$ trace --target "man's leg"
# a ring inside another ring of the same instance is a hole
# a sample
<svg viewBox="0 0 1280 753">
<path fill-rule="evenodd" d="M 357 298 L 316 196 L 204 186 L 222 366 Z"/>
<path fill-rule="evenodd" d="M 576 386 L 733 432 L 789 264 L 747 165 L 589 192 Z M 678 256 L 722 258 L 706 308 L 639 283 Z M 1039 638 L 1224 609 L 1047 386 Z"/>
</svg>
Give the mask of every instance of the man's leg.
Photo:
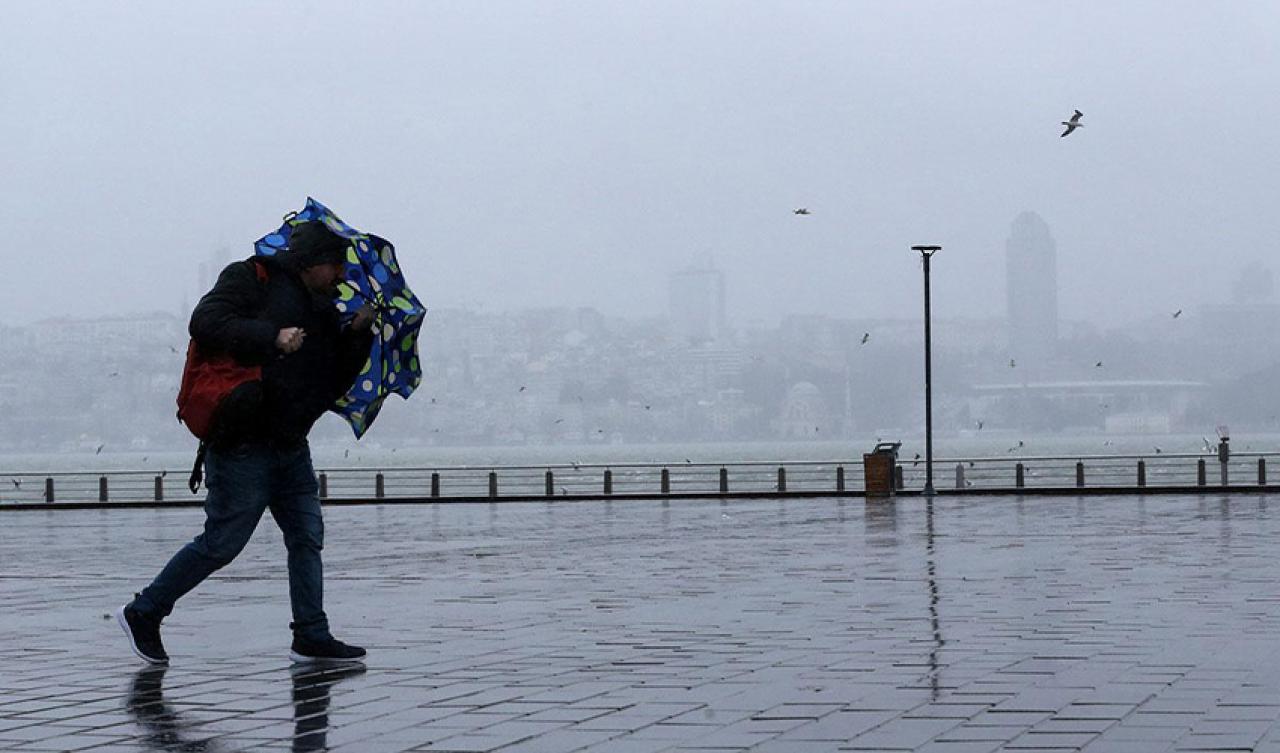
<svg viewBox="0 0 1280 753">
<path fill-rule="evenodd" d="M 253 443 L 222 452 L 211 448 L 206 457 L 207 496 L 205 504 L 206 519 L 203 532 L 174 555 L 153 582 L 142 591 L 131 605 L 134 610 L 157 622 L 168 616 L 177 600 L 195 587 L 212 573 L 231 562 L 246 545 L 269 502 L 270 455 L 266 445 Z"/>
<path fill-rule="evenodd" d="M 272 514 L 282 531 L 288 552 L 288 566 L 294 637 L 290 655 L 296 661 L 361 661 L 366 653 L 364 649 L 333 639 L 323 607 L 323 571 L 321 553 L 323 548 L 324 528 L 317 483 L 308 448 L 304 443 L 300 448 L 278 452 L 277 483 L 271 507 Z"/>
<path fill-rule="evenodd" d="M 323 608 L 323 569 L 321 553 L 323 548 L 324 526 L 316 479 L 308 448 L 305 444 L 298 448 L 276 452 L 277 466 L 273 496 L 270 503 L 271 512 L 283 535 L 288 554 L 289 588 L 293 620 L 292 627 L 295 634 L 309 640 L 326 640 L 331 638 L 327 617 Z"/>
</svg>

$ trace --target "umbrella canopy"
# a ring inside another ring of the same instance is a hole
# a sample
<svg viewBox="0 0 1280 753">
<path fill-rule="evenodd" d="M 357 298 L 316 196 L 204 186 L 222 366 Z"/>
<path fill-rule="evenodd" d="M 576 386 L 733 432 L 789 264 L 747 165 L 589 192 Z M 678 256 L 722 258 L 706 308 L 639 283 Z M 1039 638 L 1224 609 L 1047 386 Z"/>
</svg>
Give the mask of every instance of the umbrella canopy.
<svg viewBox="0 0 1280 753">
<path fill-rule="evenodd" d="M 335 305 L 348 321 L 365 302 L 371 304 L 375 312 L 375 333 L 369 357 L 349 392 L 337 401 L 333 409 L 347 420 L 358 439 L 368 430 L 388 394 L 397 394 L 407 399 L 421 382 L 421 367 L 418 355 L 418 334 L 426 310 L 405 282 L 391 243 L 377 236 L 360 232 L 344 223 L 320 202 L 308 197 L 303 211 L 288 214 L 280 228 L 258 240 L 255 245 L 256 254 L 271 256 L 286 248 L 293 228 L 304 222 L 319 220 L 338 236 L 349 240 L 344 276 Z"/>
</svg>

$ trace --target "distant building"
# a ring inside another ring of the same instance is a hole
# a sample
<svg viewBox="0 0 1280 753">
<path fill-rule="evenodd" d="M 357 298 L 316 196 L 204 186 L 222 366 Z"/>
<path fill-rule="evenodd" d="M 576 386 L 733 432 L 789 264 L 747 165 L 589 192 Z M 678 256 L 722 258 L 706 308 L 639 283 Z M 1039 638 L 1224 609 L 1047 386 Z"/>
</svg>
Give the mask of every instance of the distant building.
<svg viewBox="0 0 1280 753">
<path fill-rule="evenodd" d="M 702 268 L 691 267 L 672 274 L 669 281 L 669 309 L 672 325 L 677 335 L 691 342 L 700 343 L 723 339 L 728 334 L 725 309 L 725 285 L 723 273 L 709 264 Z"/>
<path fill-rule="evenodd" d="M 55 318 L 42 320 L 31 325 L 29 329 L 33 341 L 48 347 L 74 346 L 82 351 L 105 352 L 164 346 L 184 346 L 187 336 L 182 322 L 169 312 L 144 313 L 88 319 Z"/>
<path fill-rule="evenodd" d="M 225 246 L 220 246 L 209 253 L 204 260 L 198 264 L 196 284 L 197 296 L 202 296 L 211 289 L 223 270 L 231 261 L 231 250 Z"/>
<path fill-rule="evenodd" d="M 1189 418 L 1212 389 L 1208 382 L 1167 379 L 1135 379 L 1129 380 L 1032 381 L 972 385 L 968 408 L 968 415 L 984 417 L 991 428 L 1018 428 L 1024 430 L 1056 431 L 1071 428 L 1102 428 L 1113 434 L 1167 433 L 1171 430 L 1184 431 L 1196 429 Z"/>
<path fill-rule="evenodd" d="M 831 436 L 830 416 L 820 389 L 815 384 L 803 381 L 795 384 L 787 391 L 776 425 L 779 436 L 786 439 L 825 439 Z"/>
<path fill-rule="evenodd" d="M 1041 371 L 1047 366 L 1055 351 L 1058 340 L 1058 318 L 1056 268 L 1056 245 L 1044 220 L 1033 212 L 1023 212 L 1014 219 L 1006 245 L 1007 287 L 1007 308 L 1010 356 L 1026 371 Z"/>
<path fill-rule="evenodd" d="M 1207 345 L 1203 353 L 1221 374 L 1229 367 L 1237 373 L 1256 371 L 1275 363 L 1280 346 L 1280 304 L 1275 301 L 1274 279 L 1269 268 L 1257 263 L 1244 266 L 1232 287 L 1232 302 L 1207 304 L 1188 314 L 1194 323 L 1198 321 L 1199 339 Z"/>
</svg>

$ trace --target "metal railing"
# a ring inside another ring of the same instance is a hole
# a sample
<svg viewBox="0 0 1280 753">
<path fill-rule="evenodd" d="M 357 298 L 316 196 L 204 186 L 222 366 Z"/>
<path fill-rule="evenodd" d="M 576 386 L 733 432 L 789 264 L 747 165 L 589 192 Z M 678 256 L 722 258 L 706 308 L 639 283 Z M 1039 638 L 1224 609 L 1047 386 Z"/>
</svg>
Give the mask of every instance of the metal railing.
<svg viewBox="0 0 1280 753">
<path fill-rule="evenodd" d="M 655 464 L 647 463 L 593 464 L 570 464 L 543 466 L 463 466 L 444 468 L 330 469 L 320 473 L 322 496 L 331 499 L 370 497 L 388 499 L 405 498 L 474 499 L 507 498 L 577 498 L 738 494 L 816 494 L 860 490 L 862 474 L 861 461 L 820 461 L 692 463 Z"/>
<path fill-rule="evenodd" d="M 525 500 L 742 496 L 793 496 L 862 495 L 865 487 L 863 459 L 826 460 L 585 464 L 575 463 L 545 466 L 345 467 L 322 469 L 318 474 L 322 498 L 332 502 Z M 938 493 L 1002 493 L 1023 491 L 1190 490 L 1244 490 L 1269 488 L 1272 477 L 1280 477 L 1280 452 L 1233 452 L 1223 464 L 1216 454 L 1105 455 L 942 458 L 934 460 L 934 486 Z M 191 495 L 186 487 L 188 471 L 123 470 L 98 472 L 0 473 L 0 507 L 201 504 L 204 494 Z M 918 493 L 925 484 L 925 462 L 899 459 L 896 470 L 899 493 Z"/>
<path fill-rule="evenodd" d="M 1280 480 L 1280 452 L 1244 452 L 1231 454 L 1224 464 L 1216 454 L 1170 453 L 1135 455 L 1034 456 L 1006 458 L 956 458 L 935 460 L 935 487 L 941 490 L 958 490 L 1000 491 L 1012 489 L 1098 489 L 1185 488 L 1189 487 L 1234 488 L 1267 487 L 1274 480 Z M 924 463 L 900 462 L 905 489 L 924 486 Z"/>
</svg>

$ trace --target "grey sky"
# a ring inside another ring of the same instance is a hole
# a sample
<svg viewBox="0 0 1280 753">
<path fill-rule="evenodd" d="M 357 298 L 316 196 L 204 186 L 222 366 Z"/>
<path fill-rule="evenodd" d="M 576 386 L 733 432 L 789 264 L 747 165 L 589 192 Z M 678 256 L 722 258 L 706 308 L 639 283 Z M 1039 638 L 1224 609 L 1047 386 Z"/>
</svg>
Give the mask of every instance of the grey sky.
<svg viewBox="0 0 1280 753">
<path fill-rule="evenodd" d="M 804 311 L 836 315 L 915 314 L 919 300 L 919 266 L 906 249 L 914 242 L 945 245 L 935 262 L 937 315 L 1002 315 L 1004 242 L 1014 215 L 1028 208 L 1046 218 L 1058 244 L 1062 316 L 1121 321 L 1229 297 L 1231 281 L 1250 259 L 1270 260 L 1277 234 L 1280 7 L 1273 3 L 540 2 L 536 3 L 65 3 L 9 2 L 0 35 L 0 209 L 9 292 L 0 323 L 176 307 L 195 294 L 196 265 L 224 244 L 239 256 L 310 193 L 356 226 L 393 239 L 412 283 L 427 306 L 593 305 L 614 314 L 663 312 L 667 273 L 710 255 L 728 273 L 730 314 L 740 320 Z M 1063 140 L 1057 123 L 1081 109 L 1086 127 Z"/>
</svg>

